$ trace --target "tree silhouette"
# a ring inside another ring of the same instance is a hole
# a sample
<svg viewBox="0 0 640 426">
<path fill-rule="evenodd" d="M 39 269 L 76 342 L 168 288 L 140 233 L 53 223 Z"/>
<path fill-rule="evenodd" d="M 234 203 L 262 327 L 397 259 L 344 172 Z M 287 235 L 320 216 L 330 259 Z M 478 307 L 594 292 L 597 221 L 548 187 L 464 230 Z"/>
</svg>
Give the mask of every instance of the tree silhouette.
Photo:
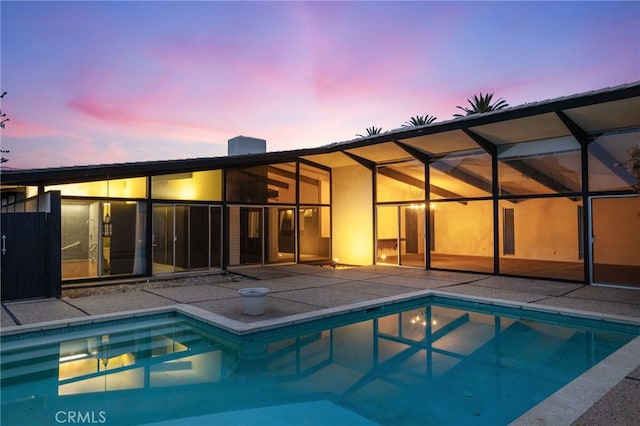
<svg viewBox="0 0 640 426">
<path fill-rule="evenodd" d="M 4 114 L 0 108 L 0 119 L 3 118 L 2 121 L 0 121 L 0 128 L 4 129 L 5 127 L 5 123 L 11 120 L 9 118 L 5 118 L 3 117 L 7 117 L 5 112 Z M 9 161 L 9 159 L 2 156 L 0 159 L 0 163 L 4 163 Z M 8 150 L 4 150 L 0 149 L 0 153 L 5 154 L 11 152 Z M 0 95 L 0 99 L 4 98 L 4 96 L 8 93 L 5 91 Z"/>
<path fill-rule="evenodd" d="M 501 97 L 492 104 L 494 93 L 489 93 L 485 95 L 481 91 L 480 95 L 474 95 L 472 99 L 467 100 L 471 108 L 467 108 L 460 106 L 455 107 L 462 110 L 467 114 L 454 114 L 454 117 L 460 117 L 475 114 L 499 110 L 506 108 L 510 105 L 503 99 Z"/>
<path fill-rule="evenodd" d="M 374 126 L 366 128 L 367 135 L 357 134 L 356 135 L 356 136 L 361 137 L 366 137 L 374 135 L 381 134 L 382 133 L 382 129 L 380 126 L 380 128 Z"/>
<path fill-rule="evenodd" d="M 401 126 L 406 127 L 413 127 L 425 125 L 430 124 L 435 121 L 438 117 L 428 115 L 422 116 L 416 116 L 412 117 L 406 122 Z"/>
</svg>

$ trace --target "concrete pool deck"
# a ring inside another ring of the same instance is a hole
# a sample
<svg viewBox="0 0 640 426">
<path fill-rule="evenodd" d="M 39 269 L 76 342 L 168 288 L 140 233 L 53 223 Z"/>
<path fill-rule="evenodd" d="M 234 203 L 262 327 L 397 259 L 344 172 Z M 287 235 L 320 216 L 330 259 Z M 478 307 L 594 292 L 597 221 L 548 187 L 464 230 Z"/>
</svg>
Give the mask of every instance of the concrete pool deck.
<svg viewBox="0 0 640 426">
<path fill-rule="evenodd" d="M 231 270 L 224 280 L 207 281 L 207 275 L 201 275 L 180 285 L 180 277 L 174 277 L 176 285 L 156 287 L 142 286 L 128 291 L 89 295 L 83 297 L 18 301 L 2 303 L 1 325 L 4 330 L 26 328 L 35 324 L 147 309 L 187 305 L 210 313 L 246 329 L 285 322 L 290 318 L 302 318 L 355 305 L 365 305 L 383 299 L 436 291 L 454 295 L 505 301 L 551 309 L 569 310 L 584 314 L 616 318 L 640 325 L 640 290 L 590 286 L 580 284 L 476 274 L 377 266 L 337 269 L 302 264 L 296 265 L 240 268 Z M 611 368 L 598 372 L 591 378 L 601 384 L 599 393 L 590 392 L 588 406 L 581 407 L 565 395 L 555 395 L 537 412 L 521 418 L 518 424 L 640 425 L 640 351 L 627 352 L 623 360 L 613 359 Z M 264 315 L 252 317 L 243 314 L 242 301 L 237 290 L 246 287 L 265 287 L 271 290 Z M 598 374 L 608 378 L 614 377 L 614 382 L 604 388 Z M 579 385 L 574 393 L 584 394 L 586 390 Z M 573 412 L 562 405 L 574 405 Z M 636 338 L 634 350 L 640 341 Z M 589 386 L 588 380 L 581 386 Z"/>
</svg>

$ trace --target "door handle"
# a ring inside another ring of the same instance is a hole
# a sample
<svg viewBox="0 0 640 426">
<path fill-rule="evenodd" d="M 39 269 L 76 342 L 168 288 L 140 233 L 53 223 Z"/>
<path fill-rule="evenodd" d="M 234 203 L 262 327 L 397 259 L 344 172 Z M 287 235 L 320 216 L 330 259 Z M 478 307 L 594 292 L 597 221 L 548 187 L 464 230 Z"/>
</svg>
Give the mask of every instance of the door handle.
<svg viewBox="0 0 640 426">
<path fill-rule="evenodd" d="M 2 248 L 1 250 L 3 257 L 6 253 L 6 235 L 2 235 L 1 240 L 2 238 Z"/>
</svg>

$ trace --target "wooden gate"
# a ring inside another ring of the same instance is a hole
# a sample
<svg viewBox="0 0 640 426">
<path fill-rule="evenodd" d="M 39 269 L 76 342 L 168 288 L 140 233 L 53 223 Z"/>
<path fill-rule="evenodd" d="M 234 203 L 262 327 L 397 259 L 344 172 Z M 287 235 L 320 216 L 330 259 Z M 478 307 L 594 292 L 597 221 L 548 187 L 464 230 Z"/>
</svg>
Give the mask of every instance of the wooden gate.
<svg viewBox="0 0 640 426">
<path fill-rule="evenodd" d="M 60 224 L 53 213 L 33 212 L 35 213 L 2 213 L 0 217 L 0 263 L 1 297 L 2 301 L 43 297 L 59 297 L 61 293 L 60 254 Z"/>
</svg>

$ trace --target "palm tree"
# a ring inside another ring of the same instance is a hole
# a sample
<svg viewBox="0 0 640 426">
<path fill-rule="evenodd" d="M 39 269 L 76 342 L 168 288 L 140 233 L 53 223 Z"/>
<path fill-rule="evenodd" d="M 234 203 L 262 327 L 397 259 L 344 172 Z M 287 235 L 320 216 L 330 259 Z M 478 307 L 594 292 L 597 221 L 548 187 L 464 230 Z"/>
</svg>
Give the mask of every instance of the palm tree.
<svg viewBox="0 0 640 426">
<path fill-rule="evenodd" d="M 4 119 L 0 122 L 0 128 L 4 129 L 5 127 L 5 123 L 11 120 L 8 118 Z M 0 163 L 4 163 L 9 161 L 9 159 L 4 156 L 0 157 Z M 0 119 L 4 117 L 6 117 L 6 113 L 3 113 L 1 109 L 0 112 Z M 1 150 L 0 148 L 0 153 L 5 154 L 11 152 L 8 150 Z M 4 92 L 0 95 L 0 99 L 4 98 L 4 97 L 7 93 L 6 91 L 2 91 Z"/>
<path fill-rule="evenodd" d="M 489 93 L 485 95 L 481 92 L 479 96 L 477 95 L 473 95 L 473 100 L 469 99 L 468 98 L 468 102 L 472 108 L 467 108 L 459 106 L 456 107 L 466 112 L 466 116 L 474 114 L 499 110 L 509 107 L 508 103 L 504 99 L 500 98 L 492 104 L 492 99 L 495 93 Z M 465 116 L 462 114 L 454 114 L 454 117 L 460 117 Z"/>
<path fill-rule="evenodd" d="M 438 117 L 428 115 L 422 116 L 416 116 L 412 117 L 406 122 L 401 126 L 406 127 L 412 127 L 421 126 L 425 125 L 430 124 L 435 121 Z"/>
<path fill-rule="evenodd" d="M 367 128 L 366 129 L 367 134 L 365 135 L 360 134 L 356 134 L 356 136 L 361 137 L 366 137 L 374 135 L 381 134 L 382 133 L 382 129 L 380 126 L 380 128 L 372 126 Z"/>
</svg>

